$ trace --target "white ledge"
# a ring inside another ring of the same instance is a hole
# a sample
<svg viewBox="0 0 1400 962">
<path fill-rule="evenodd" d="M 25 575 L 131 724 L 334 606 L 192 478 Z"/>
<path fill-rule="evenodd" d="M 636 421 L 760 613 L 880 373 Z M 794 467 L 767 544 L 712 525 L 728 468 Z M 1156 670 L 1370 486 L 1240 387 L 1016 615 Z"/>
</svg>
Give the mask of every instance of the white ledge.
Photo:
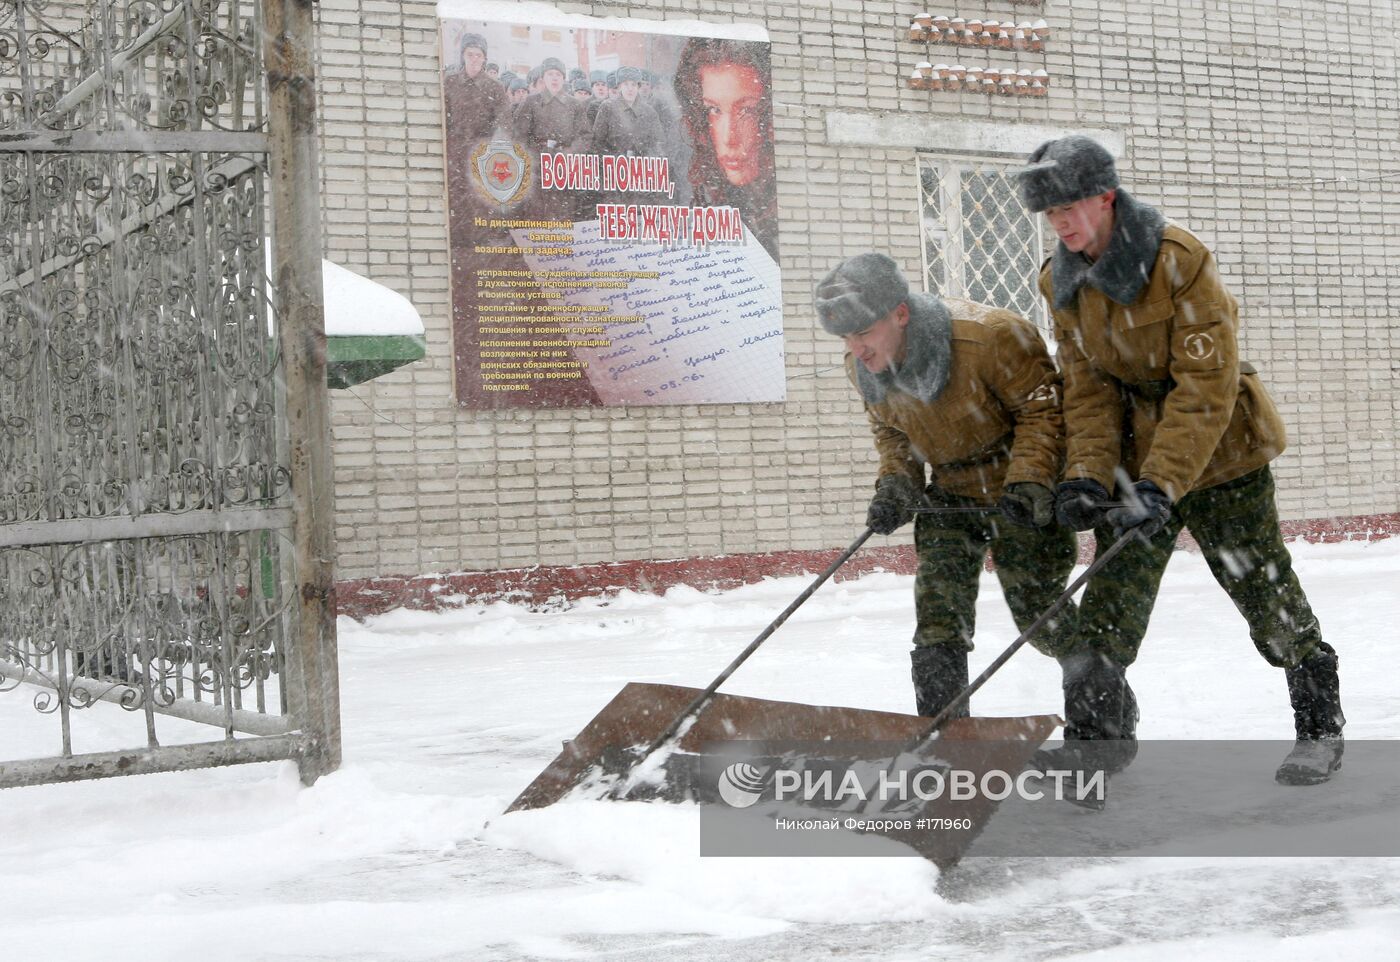
<svg viewBox="0 0 1400 962">
<path fill-rule="evenodd" d="M 1121 131 L 1103 128 L 1076 128 L 1047 125 L 980 121 L 905 113 L 876 113 L 829 111 L 826 115 L 827 142 L 833 146 L 867 146 L 885 148 L 907 148 L 936 152 L 1022 158 L 1045 141 L 1071 134 L 1084 134 L 1097 140 L 1117 158 L 1124 156 L 1125 138 Z"/>
</svg>

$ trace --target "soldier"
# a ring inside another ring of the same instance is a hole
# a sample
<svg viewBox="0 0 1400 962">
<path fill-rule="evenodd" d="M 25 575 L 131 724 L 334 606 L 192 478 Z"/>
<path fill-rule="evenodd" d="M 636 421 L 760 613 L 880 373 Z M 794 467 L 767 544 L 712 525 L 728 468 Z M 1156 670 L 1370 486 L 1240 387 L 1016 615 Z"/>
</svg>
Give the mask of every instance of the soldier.
<svg viewBox="0 0 1400 962">
<path fill-rule="evenodd" d="M 1065 674 L 1067 727 L 1078 726 L 1087 738 L 1133 739 L 1136 715 L 1124 671 L 1135 660 L 1176 535 L 1184 527 L 1194 535 L 1214 576 L 1248 622 L 1254 646 L 1269 664 L 1283 669 L 1294 714 L 1296 744 L 1275 774 L 1278 782 L 1296 785 L 1324 782 L 1339 768 L 1344 747 L 1336 652 L 1325 641 L 1281 537 L 1269 464 L 1285 447 L 1284 425 L 1253 367 L 1239 359 L 1237 302 L 1219 277 L 1213 253 L 1197 237 L 1121 189 L 1112 155 L 1089 137 L 1070 136 L 1042 144 L 1019 174 L 1019 193 L 1027 210 L 1043 211 L 1061 241 L 1040 274 L 1040 289 L 1052 308 L 1064 382 L 1068 454 L 1064 480 L 1056 491 L 1056 512 L 1063 524 L 1081 530 L 1093 529 L 1100 551 L 1124 530 L 1141 534 L 1088 584 L 1080 608 L 1080 649 Z M 1114 488 L 1121 505 L 1109 505 Z"/>
<path fill-rule="evenodd" d="M 463 36 L 460 46 L 461 70 L 448 76 L 445 95 L 448 126 L 454 127 L 469 145 L 474 146 L 478 142 L 489 138 L 502 119 L 507 107 L 507 94 L 500 84 L 484 71 L 487 41 L 479 34 L 469 33 Z"/>
<path fill-rule="evenodd" d="M 588 137 L 584 108 L 563 92 L 565 73 L 563 63 L 555 58 L 547 58 L 538 68 L 542 90 L 529 96 L 516 115 L 514 126 L 514 137 L 533 152 L 554 151 L 578 152 L 586 149 Z"/>
<path fill-rule="evenodd" d="M 660 154 L 662 143 L 662 131 L 658 114 L 640 96 L 641 71 L 633 67 L 622 67 L 617 72 L 619 97 L 609 100 L 599 108 L 592 130 L 594 147 L 600 154 L 622 154 L 634 156 L 654 156 Z"/>
<path fill-rule="evenodd" d="M 893 259 L 872 251 L 843 261 L 816 286 L 815 305 L 823 329 L 845 339 L 847 373 L 863 399 L 879 456 L 878 476 L 866 523 L 878 533 L 888 534 L 914 518 L 918 567 L 915 584 L 916 628 L 911 656 L 917 712 L 928 717 L 938 713 L 966 687 L 980 572 L 990 549 L 1008 606 L 1023 631 L 1061 594 L 1078 552 L 1073 533 L 1054 524 L 1052 488 L 1059 474 L 1064 442 L 1058 395 L 1059 377 L 1034 326 L 1010 311 L 911 291 Z M 1058 657 L 1073 637 L 1072 605 L 1029 641 L 1042 652 Z"/>
<path fill-rule="evenodd" d="M 545 152 L 584 153 L 589 150 L 590 132 L 587 124 L 585 107 L 564 90 L 565 71 L 562 62 L 555 58 L 547 58 L 540 66 L 542 90 L 529 96 L 515 113 L 513 127 L 514 139 L 536 156 Z M 588 198 L 583 191 L 539 191 L 537 187 L 525 213 L 530 216 L 546 219 L 572 220 L 587 209 Z"/>
<path fill-rule="evenodd" d="M 609 100 L 609 89 L 607 83 L 607 71 L 595 70 L 589 76 L 592 93 L 592 98 L 587 105 L 587 120 L 590 128 L 596 120 L 596 115 L 602 104 Z"/>
<path fill-rule="evenodd" d="M 464 243 L 466 223 L 476 211 L 477 200 L 472 189 L 470 172 L 471 156 L 478 146 L 491 138 L 494 131 L 508 119 L 507 95 L 499 83 L 487 76 L 484 69 L 487 46 L 485 38 L 478 34 L 468 33 L 460 40 L 462 71 L 450 75 L 445 79 L 446 154 L 449 201 L 455 214 L 451 219 L 451 240 L 454 245 Z"/>
<path fill-rule="evenodd" d="M 499 66 L 493 62 L 487 62 L 485 69 L 488 76 L 493 79 L 500 80 L 500 73 Z"/>
<path fill-rule="evenodd" d="M 512 128 L 514 130 L 514 120 L 520 108 L 528 97 L 528 86 L 524 80 L 517 78 L 511 82 L 509 90 L 511 108 Z"/>
<path fill-rule="evenodd" d="M 592 98 L 589 86 L 585 80 L 580 79 L 572 82 L 570 88 L 574 100 L 584 106 L 585 111 Z"/>
</svg>

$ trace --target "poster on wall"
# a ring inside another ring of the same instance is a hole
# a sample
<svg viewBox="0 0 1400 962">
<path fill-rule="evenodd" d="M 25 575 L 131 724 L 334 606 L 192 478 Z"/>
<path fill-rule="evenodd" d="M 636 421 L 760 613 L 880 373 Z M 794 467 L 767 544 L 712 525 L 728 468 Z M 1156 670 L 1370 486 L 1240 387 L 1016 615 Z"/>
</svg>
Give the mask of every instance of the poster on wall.
<svg viewBox="0 0 1400 962">
<path fill-rule="evenodd" d="M 475 409 L 772 402 L 785 400 L 785 384 L 769 48 L 764 31 L 754 26 L 592 18 L 559 13 L 544 5 L 445 0 L 439 3 L 456 391 L 459 404 Z"/>
</svg>

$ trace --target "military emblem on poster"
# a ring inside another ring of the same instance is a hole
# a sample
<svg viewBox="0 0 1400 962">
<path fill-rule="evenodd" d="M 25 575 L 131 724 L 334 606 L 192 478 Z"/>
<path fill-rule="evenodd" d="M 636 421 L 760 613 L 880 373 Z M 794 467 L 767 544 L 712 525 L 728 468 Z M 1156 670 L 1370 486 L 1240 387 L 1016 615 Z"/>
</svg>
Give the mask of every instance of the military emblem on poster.
<svg viewBox="0 0 1400 962">
<path fill-rule="evenodd" d="M 491 200 L 504 207 L 517 200 L 525 191 L 529 181 L 531 166 L 528 155 L 519 145 L 505 140 L 494 140 L 480 146 L 470 160 L 477 175 L 477 182 Z"/>
</svg>

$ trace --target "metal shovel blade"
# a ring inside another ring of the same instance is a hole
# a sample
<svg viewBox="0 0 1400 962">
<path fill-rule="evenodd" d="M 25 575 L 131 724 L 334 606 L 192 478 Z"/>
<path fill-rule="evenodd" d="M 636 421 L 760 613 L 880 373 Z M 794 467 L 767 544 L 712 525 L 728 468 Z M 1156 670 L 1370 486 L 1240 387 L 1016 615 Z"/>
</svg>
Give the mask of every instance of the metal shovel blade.
<svg viewBox="0 0 1400 962">
<path fill-rule="evenodd" d="M 810 742 L 914 744 L 930 733 L 930 718 L 881 711 L 812 705 L 717 693 L 677 743 L 675 753 L 697 754 L 720 742 Z M 629 683 L 607 704 L 515 800 L 506 812 L 543 807 L 558 802 L 591 773 L 607 766 L 607 759 L 650 744 L 694 699 L 701 689 L 661 684 Z M 937 740 L 939 756 L 955 767 L 979 774 L 993 770 L 1017 773 L 1061 722 L 1053 715 L 959 718 L 945 723 Z M 958 805 L 958 817 L 972 820 L 971 830 L 952 833 L 892 833 L 888 834 L 945 868 L 956 862 L 994 812 L 996 802 L 981 798 Z M 680 784 L 648 797 L 677 802 L 694 798 L 690 786 Z M 921 814 L 938 817 L 940 806 L 934 801 Z"/>
</svg>

